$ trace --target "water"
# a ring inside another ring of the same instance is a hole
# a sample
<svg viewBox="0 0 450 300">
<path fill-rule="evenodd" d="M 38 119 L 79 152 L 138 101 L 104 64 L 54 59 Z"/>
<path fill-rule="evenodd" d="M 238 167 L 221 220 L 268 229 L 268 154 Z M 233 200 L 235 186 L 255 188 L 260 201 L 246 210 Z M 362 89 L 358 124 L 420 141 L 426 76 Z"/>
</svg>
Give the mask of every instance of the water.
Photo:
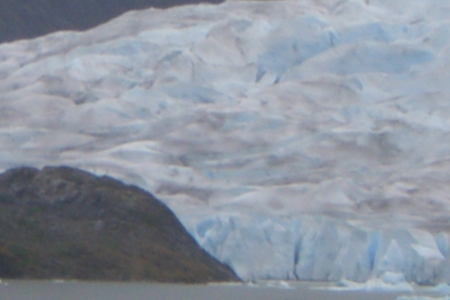
<svg viewBox="0 0 450 300">
<path fill-rule="evenodd" d="M 189 285 L 136 282 L 131 283 L 117 282 L 91 282 L 69 281 L 29 281 L 18 280 L 14 281 L 3 281 L 0 285 L 0 300 L 77 300 L 82 299 L 87 300 L 91 299 L 100 300 L 135 300 L 140 299 L 163 300 L 178 299 L 187 300 L 214 300 L 237 299 L 262 300 L 266 299 L 287 300 L 308 300 L 312 299 L 353 300 L 361 299 L 368 300 L 382 300 L 395 299 L 400 295 L 409 295 L 404 292 L 377 292 L 321 290 L 316 287 L 324 287 L 324 284 L 298 283 L 290 285 L 266 282 L 251 285 L 245 284 L 235 284 Z"/>
</svg>

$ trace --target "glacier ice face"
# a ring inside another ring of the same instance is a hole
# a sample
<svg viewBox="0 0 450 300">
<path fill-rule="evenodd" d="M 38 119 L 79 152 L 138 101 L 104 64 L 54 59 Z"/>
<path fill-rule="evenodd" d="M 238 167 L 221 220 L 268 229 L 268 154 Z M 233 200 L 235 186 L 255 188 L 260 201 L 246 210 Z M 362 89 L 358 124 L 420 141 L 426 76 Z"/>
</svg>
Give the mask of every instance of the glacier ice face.
<svg viewBox="0 0 450 300">
<path fill-rule="evenodd" d="M 311 281 L 336 281 L 345 280 L 360 282 L 376 279 L 389 286 L 401 285 L 406 282 L 414 282 L 424 285 L 432 285 L 450 279 L 444 275 L 450 258 L 446 253 L 449 249 L 437 246 L 442 240 L 448 241 L 448 236 L 444 234 L 433 235 L 427 231 L 413 228 L 405 229 L 375 230 L 352 225 L 345 221 L 321 215 L 308 215 L 278 218 L 265 215 L 242 215 L 234 213 L 223 214 L 213 215 L 208 214 L 196 215 L 192 214 L 181 219 L 190 232 L 203 248 L 220 260 L 230 265 L 240 277 L 247 280 L 266 279 L 304 280 Z"/>
<path fill-rule="evenodd" d="M 450 126 L 449 89 L 450 2 L 444 0 L 424 1 L 305 0 L 301 1 L 229 1 L 218 6 L 201 5 L 130 12 L 108 23 L 83 33 L 61 32 L 37 39 L 0 45 L 0 170 L 22 165 L 38 166 L 64 164 L 82 168 L 100 174 L 108 174 L 150 190 L 174 210 L 202 246 L 222 261 L 229 263 L 245 279 L 261 278 L 364 281 L 371 278 L 394 282 L 402 279 L 427 284 L 450 280 L 448 257 L 448 218 Z"/>
</svg>

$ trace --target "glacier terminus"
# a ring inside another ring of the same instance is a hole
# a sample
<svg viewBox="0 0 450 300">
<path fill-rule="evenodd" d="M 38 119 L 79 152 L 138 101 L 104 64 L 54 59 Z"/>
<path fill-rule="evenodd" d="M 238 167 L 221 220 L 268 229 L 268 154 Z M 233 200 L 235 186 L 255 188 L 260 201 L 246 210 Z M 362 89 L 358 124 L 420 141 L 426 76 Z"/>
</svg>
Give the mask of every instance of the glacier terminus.
<svg viewBox="0 0 450 300">
<path fill-rule="evenodd" d="M 21 166 L 70 165 L 100 174 L 106 174 L 149 190 L 171 208 L 202 247 L 222 262 L 228 263 L 243 280 L 267 279 L 360 282 L 376 280 L 392 285 L 408 282 L 426 285 L 450 283 L 450 4 L 447 0 L 345 0 L 229 1 L 218 5 L 204 4 L 129 12 L 105 24 L 84 32 L 63 31 L 35 39 L 0 44 L 0 170 Z"/>
</svg>

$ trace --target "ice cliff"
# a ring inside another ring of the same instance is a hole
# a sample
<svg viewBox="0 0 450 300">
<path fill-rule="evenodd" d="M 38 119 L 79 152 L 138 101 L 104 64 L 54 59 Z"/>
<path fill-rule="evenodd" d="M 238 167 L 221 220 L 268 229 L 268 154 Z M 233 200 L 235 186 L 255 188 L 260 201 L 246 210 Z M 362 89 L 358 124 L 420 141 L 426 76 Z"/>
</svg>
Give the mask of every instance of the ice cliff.
<svg viewBox="0 0 450 300">
<path fill-rule="evenodd" d="M 363 281 L 375 277 L 390 282 L 405 280 L 426 284 L 450 281 L 448 265 L 450 134 L 449 81 L 450 1 L 305 0 L 301 1 L 230 1 L 220 5 L 200 5 L 161 10 L 154 9 L 128 13 L 104 25 L 83 33 L 62 32 L 36 39 L 0 45 L 0 170 L 25 165 L 37 166 L 65 164 L 116 177 L 149 190 L 171 207 L 201 245 L 216 257 L 232 266 L 243 279 L 272 278 Z"/>
<path fill-rule="evenodd" d="M 205 217 L 200 223 L 196 217 L 194 222 L 185 221 L 196 239 L 208 252 L 229 265 L 242 277 L 249 280 L 264 279 L 277 279 L 319 281 L 339 281 L 344 280 L 363 282 L 375 278 L 386 284 L 393 285 L 407 281 L 425 285 L 431 285 L 441 282 L 449 282 L 448 236 L 442 233 L 434 235 L 424 230 L 415 229 L 371 230 L 352 225 L 347 222 L 328 217 L 306 215 L 293 218 L 277 218 L 255 215 L 245 216 L 236 215 Z"/>
</svg>

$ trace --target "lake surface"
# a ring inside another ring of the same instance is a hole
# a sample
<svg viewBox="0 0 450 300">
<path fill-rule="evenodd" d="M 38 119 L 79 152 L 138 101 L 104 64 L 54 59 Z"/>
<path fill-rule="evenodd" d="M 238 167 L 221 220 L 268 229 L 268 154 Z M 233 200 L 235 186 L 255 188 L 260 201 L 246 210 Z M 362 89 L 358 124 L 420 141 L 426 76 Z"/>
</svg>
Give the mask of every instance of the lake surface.
<svg viewBox="0 0 450 300">
<path fill-rule="evenodd" d="M 282 300 L 308 300 L 312 299 L 349 300 L 363 299 L 368 300 L 380 300 L 395 299 L 400 295 L 411 295 L 411 293 L 403 292 L 377 292 L 321 290 L 316 288 L 325 287 L 325 284 L 307 283 L 291 283 L 288 288 L 284 283 L 263 282 L 251 285 L 243 284 L 225 285 L 221 284 L 203 285 L 187 285 L 138 282 L 129 283 L 119 282 L 92 282 L 70 281 L 31 281 L 15 280 L 13 281 L 3 281 L 0 285 L 0 300 L 7 300 L 85 300 L 93 299 L 98 300 L 135 300 L 140 299 L 163 300 L 204 300 L 246 299 L 253 300 L 271 299 Z"/>
</svg>

